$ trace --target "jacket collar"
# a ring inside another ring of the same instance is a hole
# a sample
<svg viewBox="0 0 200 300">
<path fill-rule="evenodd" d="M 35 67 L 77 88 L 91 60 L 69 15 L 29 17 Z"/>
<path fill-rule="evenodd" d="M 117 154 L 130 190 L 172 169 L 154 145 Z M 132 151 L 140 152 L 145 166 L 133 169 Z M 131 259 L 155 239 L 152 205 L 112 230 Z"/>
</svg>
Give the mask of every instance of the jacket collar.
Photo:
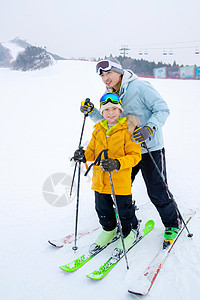
<svg viewBox="0 0 200 300">
<path fill-rule="evenodd" d="M 100 123 L 102 127 L 106 130 L 106 135 L 109 135 L 118 125 L 119 124 L 124 124 L 127 119 L 126 117 L 121 118 L 121 116 L 118 120 L 118 121 L 119 122 L 114 125 L 109 129 L 108 127 L 107 120 L 105 119 L 103 119 Z"/>
<path fill-rule="evenodd" d="M 119 93 L 118 95 L 121 97 L 125 92 L 127 88 L 129 82 L 130 82 L 138 78 L 138 76 L 131 70 L 125 69 L 124 71 L 124 75 L 122 76 L 122 80 Z M 106 92 L 111 92 L 111 93 L 113 92 L 112 89 L 108 89 L 108 87 Z"/>
</svg>

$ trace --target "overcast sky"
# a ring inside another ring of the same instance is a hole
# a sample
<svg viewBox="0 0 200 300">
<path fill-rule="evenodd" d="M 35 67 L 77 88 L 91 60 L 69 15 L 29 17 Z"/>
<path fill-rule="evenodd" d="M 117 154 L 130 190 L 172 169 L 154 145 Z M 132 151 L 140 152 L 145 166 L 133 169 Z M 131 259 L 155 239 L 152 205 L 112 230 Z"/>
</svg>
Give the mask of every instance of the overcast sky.
<svg viewBox="0 0 200 300">
<path fill-rule="evenodd" d="M 111 54 L 117 57 L 120 53 L 119 49 L 126 44 L 130 49 L 127 55 L 135 58 L 143 58 L 149 60 L 168 62 L 172 62 L 175 60 L 179 63 L 200 65 L 200 55 L 194 55 L 196 49 L 200 50 L 200 0 L 82 0 L 0 0 L 0 42 L 6 42 L 16 37 L 20 37 L 37 46 L 46 46 L 47 50 L 67 58 L 74 57 L 93 57 L 98 58 Z M 168 55 L 162 55 L 165 50 Z M 139 56 L 139 51 L 144 54 Z M 173 55 L 168 54 L 173 51 Z"/>
</svg>

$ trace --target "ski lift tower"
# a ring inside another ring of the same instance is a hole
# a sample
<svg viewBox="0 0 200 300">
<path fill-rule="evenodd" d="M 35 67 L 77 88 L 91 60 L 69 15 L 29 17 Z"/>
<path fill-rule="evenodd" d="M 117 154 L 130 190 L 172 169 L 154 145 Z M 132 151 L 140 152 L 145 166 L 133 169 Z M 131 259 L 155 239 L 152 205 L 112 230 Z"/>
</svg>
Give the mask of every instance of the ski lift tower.
<svg viewBox="0 0 200 300">
<path fill-rule="evenodd" d="M 130 48 L 129 49 L 127 45 L 122 45 L 122 47 L 118 50 L 122 51 L 119 53 L 123 55 L 123 57 L 127 57 L 125 56 L 128 55 L 128 50 L 129 52 Z"/>
</svg>

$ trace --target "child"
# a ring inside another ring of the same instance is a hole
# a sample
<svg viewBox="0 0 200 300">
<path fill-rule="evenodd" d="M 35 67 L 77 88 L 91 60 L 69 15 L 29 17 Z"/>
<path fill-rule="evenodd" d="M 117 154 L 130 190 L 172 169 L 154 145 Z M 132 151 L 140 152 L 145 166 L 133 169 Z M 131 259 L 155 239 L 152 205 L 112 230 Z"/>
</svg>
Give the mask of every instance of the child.
<svg viewBox="0 0 200 300">
<path fill-rule="evenodd" d="M 122 230 L 124 238 L 125 249 L 128 250 L 136 239 L 138 234 L 138 222 L 135 213 L 135 207 L 132 202 L 131 187 L 131 175 L 132 167 L 138 164 L 141 159 L 141 150 L 140 145 L 131 140 L 131 134 L 128 130 L 127 121 L 127 117 L 121 118 L 119 116 L 123 111 L 121 99 L 115 94 L 107 93 L 100 100 L 100 111 L 104 119 L 95 125 L 92 137 L 86 150 L 85 151 L 80 149 L 75 151 L 74 156 L 74 160 L 83 162 L 90 161 L 95 161 L 102 150 L 107 149 L 109 158 L 101 160 L 100 164 L 93 165 L 93 169 L 92 188 L 95 192 L 95 208 L 98 215 L 99 221 L 103 229 L 93 245 L 90 246 L 90 252 L 95 251 L 102 247 L 115 238 L 117 234 L 116 219 L 115 211 L 113 207 L 112 192 L 109 175 L 111 173 L 119 214 L 122 226 Z M 118 249 L 123 250 L 121 238 L 117 245 Z"/>
</svg>

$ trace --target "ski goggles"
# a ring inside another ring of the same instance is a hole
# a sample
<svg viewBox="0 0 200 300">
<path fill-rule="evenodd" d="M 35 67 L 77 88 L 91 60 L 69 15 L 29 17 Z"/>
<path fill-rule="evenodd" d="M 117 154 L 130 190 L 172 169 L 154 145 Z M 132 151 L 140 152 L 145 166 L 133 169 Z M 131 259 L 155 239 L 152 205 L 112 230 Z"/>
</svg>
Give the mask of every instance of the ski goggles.
<svg viewBox="0 0 200 300">
<path fill-rule="evenodd" d="M 108 93 L 106 94 L 105 94 L 101 97 L 100 102 L 100 106 L 103 105 L 108 104 L 106 103 L 110 102 L 114 104 L 120 104 L 122 107 L 122 102 L 118 95 L 112 93 Z"/>
<path fill-rule="evenodd" d="M 96 66 L 96 72 L 99 76 L 101 73 L 101 71 L 107 71 L 111 70 L 112 67 L 122 70 L 123 70 L 121 65 L 117 63 L 107 60 L 103 60 L 99 62 Z"/>
</svg>

